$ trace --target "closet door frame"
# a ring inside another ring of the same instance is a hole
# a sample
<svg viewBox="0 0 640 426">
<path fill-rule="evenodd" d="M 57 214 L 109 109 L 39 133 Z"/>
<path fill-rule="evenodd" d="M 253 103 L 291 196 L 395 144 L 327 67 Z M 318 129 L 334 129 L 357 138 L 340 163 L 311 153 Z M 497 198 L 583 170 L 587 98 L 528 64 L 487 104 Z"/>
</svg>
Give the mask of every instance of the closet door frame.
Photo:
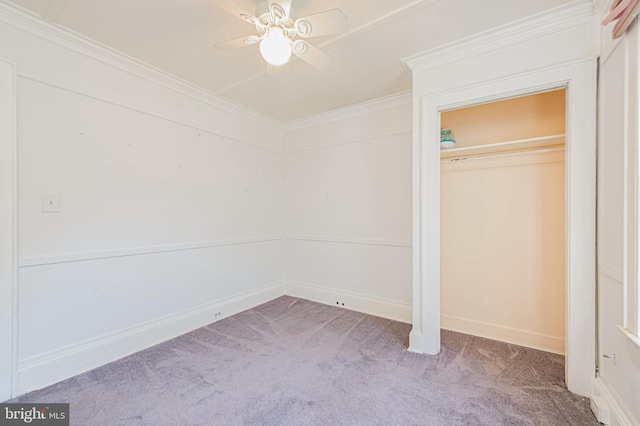
<svg viewBox="0 0 640 426">
<path fill-rule="evenodd" d="M 597 59 L 590 58 L 432 95 L 418 97 L 413 101 L 417 113 L 418 127 L 413 139 L 413 326 L 411 333 L 409 351 L 435 355 L 440 351 L 440 112 L 555 89 L 566 89 L 565 206 L 566 268 L 565 272 L 566 298 L 566 326 L 565 347 L 567 388 L 573 392 L 588 396 L 596 370 L 595 357 L 596 331 L 595 234 L 596 202 L 596 93 Z"/>
</svg>

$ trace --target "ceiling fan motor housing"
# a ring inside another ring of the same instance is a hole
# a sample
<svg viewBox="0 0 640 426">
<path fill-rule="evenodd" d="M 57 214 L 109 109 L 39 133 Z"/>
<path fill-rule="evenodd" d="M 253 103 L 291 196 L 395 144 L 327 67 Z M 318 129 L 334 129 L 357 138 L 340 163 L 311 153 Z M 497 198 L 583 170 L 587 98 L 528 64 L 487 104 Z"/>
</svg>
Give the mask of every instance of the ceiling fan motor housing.
<svg viewBox="0 0 640 426">
<path fill-rule="evenodd" d="M 293 8 L 290 9 L 288 16 L 286 14 L 284 9 L 276 3 L 273 3 L 270 9 L 268 1 L 262 1 L 257 7 L 255 13 L 261 25 L 267 27 L 275 25 L 281 26 L 285 30 L 294 30 L 295 26 L 295 12 Z"/>
</svg>

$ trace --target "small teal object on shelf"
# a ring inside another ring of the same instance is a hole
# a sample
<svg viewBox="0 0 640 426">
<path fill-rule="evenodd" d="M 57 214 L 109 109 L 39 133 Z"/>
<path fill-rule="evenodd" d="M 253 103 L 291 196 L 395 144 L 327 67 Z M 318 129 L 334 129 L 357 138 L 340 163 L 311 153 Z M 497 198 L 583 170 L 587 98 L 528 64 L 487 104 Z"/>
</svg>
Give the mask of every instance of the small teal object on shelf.
<svg viewBox="0 0 640 426">
<path fill-rule="evenodd" d="M 456 144 L 455 138 L 452 130 L 447 129 L 443 129 L 442 131 L 441 129 L 441 134 L 440 141 L 441 149 L 448 149 L 455 148 Z"/>
</svg>

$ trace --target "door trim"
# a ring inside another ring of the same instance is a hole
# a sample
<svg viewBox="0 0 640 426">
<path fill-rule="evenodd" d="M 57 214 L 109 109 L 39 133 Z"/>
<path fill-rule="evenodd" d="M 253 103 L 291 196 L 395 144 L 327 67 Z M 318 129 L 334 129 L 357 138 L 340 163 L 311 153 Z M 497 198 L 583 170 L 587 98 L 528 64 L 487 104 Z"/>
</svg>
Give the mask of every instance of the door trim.
<svg viewBox="0 0 640 426">
<path fill-rule="evenodd" d="M 565 181 L 566 237 L 566 383 L 569 390 L 581 395 L 590 396 L 591 380 L 595 375 L 596 314 L 595 301 L 596 135 L 596 82 L 597 58 L 582 60 L 433 95 L 417 98 L 414 108 L 418 108 L 418 129 L 413 141 L 413 328 L 411 332 L 409 351 L 437 355 L 440 351 L 440 157 L 439 135 L 441 111 L 554 89 L 567 88 Z"/>
</svg>

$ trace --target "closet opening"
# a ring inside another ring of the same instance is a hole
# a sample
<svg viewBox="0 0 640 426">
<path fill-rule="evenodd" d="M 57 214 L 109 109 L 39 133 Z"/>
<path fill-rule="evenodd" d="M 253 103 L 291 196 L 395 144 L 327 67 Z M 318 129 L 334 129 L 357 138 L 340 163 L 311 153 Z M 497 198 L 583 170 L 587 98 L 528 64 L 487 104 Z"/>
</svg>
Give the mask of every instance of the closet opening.
<svg viewBox="0 0 640 426">
<path fill-rule="evenodd" d="M 565 156 L 566 88 L 537 93 L 440 112 L 441 136 L 440 167 L 440 314 L 441 328 L 561 354 L 565 354 L 566 294 L 566 203 Z"/>
</svg>

